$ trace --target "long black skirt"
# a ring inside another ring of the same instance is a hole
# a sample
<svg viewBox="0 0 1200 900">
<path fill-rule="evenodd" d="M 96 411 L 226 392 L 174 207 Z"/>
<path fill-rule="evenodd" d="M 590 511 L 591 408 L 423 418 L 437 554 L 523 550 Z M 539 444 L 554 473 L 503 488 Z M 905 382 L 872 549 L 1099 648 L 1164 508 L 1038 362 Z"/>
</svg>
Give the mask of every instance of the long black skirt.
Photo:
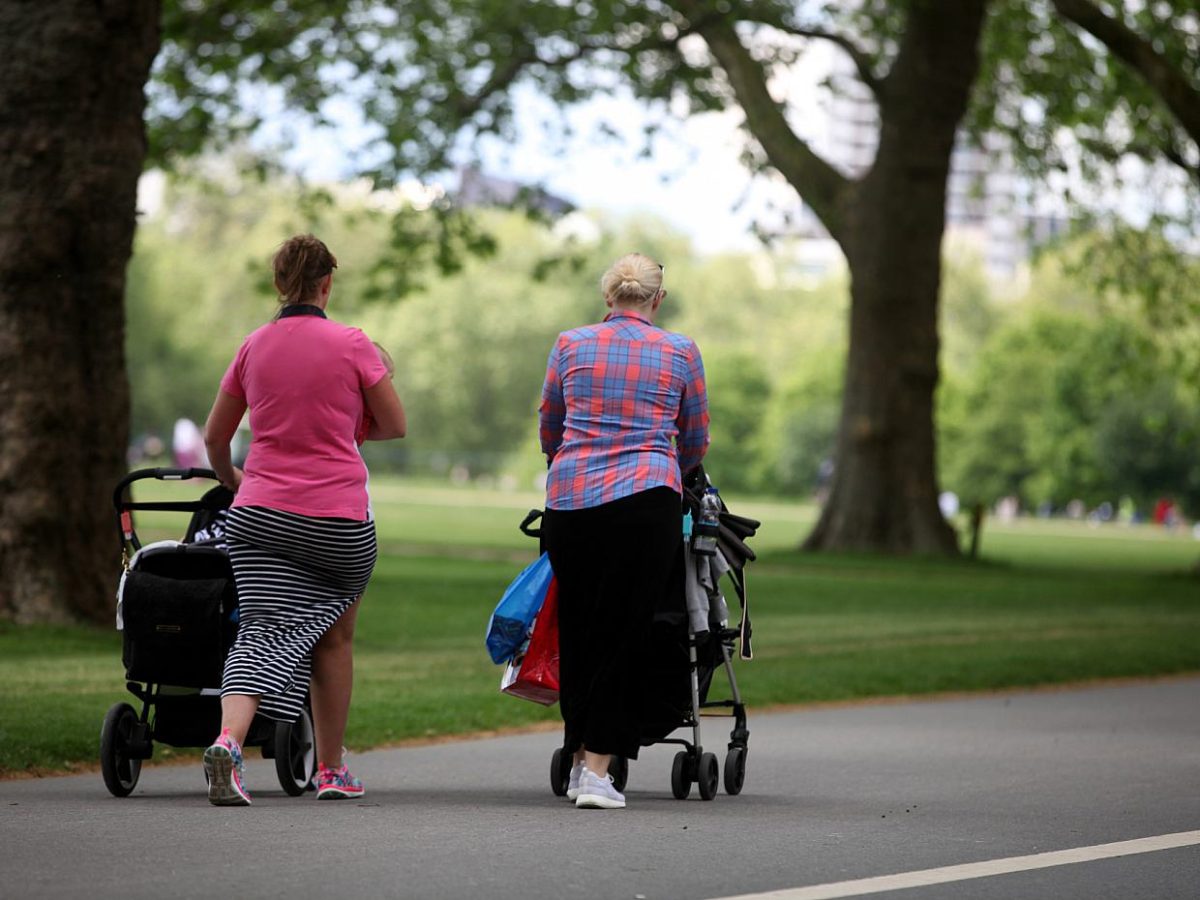
<svg viewBox="0 0 1200 900">
<path fill-rule="evenodd" d="M 670 591 L 682 554 L 681 498 L 677 492 L 662 486 L 596 507 L 578 510 L 545 510 L 542 537 L 558 581 L 560 642 L 560 708 L 564 723 L 564 748 L 570 753 L 583 746 L 591 752 L 636 758 L 643 739 L 642 716 L 646 651 L 655 614 Z"/>
</svg>

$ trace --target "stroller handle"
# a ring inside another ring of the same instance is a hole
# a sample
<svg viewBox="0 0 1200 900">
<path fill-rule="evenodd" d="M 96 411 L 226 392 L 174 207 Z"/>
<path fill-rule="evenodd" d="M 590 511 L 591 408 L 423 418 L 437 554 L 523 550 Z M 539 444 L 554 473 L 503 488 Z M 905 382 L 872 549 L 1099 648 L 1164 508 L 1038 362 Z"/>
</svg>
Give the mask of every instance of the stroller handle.
<svg viewBox="0 0 1200 900">
<path fill-rule="evenodd" d="M 218 510 L 226 508 L 229 501 L 206 496 L 194 501 L 152 502 L 135 502 L 124 497 L 128 486 L 137 481 L 151 478 L 166 481 L 180 481 L 196 478 L 201 478 L 219 481 L 214 471 L 207 468 L 159 468 L 139 469 L 130 473 L 119 482 L 114 490 L 113 501 L 123 557 L 127 554 L 127 545 L 136 551 L 142 547 L 135 530 L 130 510 L 190 512 L 194 514 L 204 510 Z M 214 494 L 214 488 L 207 493 Z"/>
<path fill-rule="evenodd" d="M 538 509 L 531 509 L 519 525 L 519 529 L 527 536 L 540 538 L 542 533 L 541 528 L 531 528 L 532 524 L 543 517 L 543 511 Z"/>
<path fill-rule="evenodd" d="M 114 489 L 113 500 L 114 507 L 118 513 L 128 510 L 143 510 L 195 512 L 209 507 L 204 501 L 156 502 L 136 503 L 124 497 L 126 488 L 135 481 L 153 478 L 159 480 L 185 480 L 193 478 L 204 478 L 219 481 L 213 470 L 206 468 L 168 468 L 160 467 L 137 470 L 130 473 L 120 481 Z"/>
</svg>

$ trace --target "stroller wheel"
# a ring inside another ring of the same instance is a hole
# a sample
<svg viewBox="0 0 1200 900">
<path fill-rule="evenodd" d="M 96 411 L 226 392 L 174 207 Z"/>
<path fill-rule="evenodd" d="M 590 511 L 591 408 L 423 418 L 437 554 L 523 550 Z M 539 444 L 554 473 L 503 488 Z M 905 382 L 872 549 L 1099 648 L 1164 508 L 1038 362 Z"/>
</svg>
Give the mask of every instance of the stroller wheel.
<svg viewBox="0 0 1200 900">
<path fill-rule="evenodd" d="M 735 746 L 730 748 L 725 759 L 724 770 L 724 784 L 725 792 L 730 795 L 736 795 L 740 793 L 744 784 L 748 747 Z"/>
<path fill-rule="evenodd" d="M 683 800 L 687 798 L 690 792 L 692 780 L 689 770 L 689 751 L 679 751 L 674 758 L 671 776 L 672 793 L 676 799 Z"/>
<path fill-rule="evenodd" d="M 117 703 L 109 709 L 102 726 L 100 746 L 101 771 L 106 788 L 116 797 L 126 797 L 134 790 L 140 774 L 141 759 L 131 757 L 131 745 L 134 729 L 138 722 L 138 715 L 128 703 Z"/>
<path fill-rule="evenodd" d="M 628 779 L 629 768 L 628 759 L 622 756 L 616 755 L 612 757 L 609 767 L 608 773 L 613 779 L 614 786 L 619 792 L 623 792 Z"/>
<path fill-rule="evenodd" d="M 701 799 L 707 801 L 713 800 L 718 791 L 719 783 L 719 767 L 715 754 L 709 753 L 703 753 L 699 759 L 697 778 Z"/>
<path fill-rule="evenodd" d="M 564 753 L 561 747 L 555 750 L 552 756 L 550 771 L 550 777 L 552 790 L 555 796 L 566 796 L 568 788 L 571 767 L 573 758 L 571 754 Z"/>
<path fill-rule="evenodd" d="M 310 709 L 307 704 L 302 709 L 300 716 L 294 723 L 276 723 L 274 738 L 274 758 L 277 776 L 285 792 L 291 796 L 300 796 L 308 789 L 316 769 L 315 739 Z"/>
</svg>

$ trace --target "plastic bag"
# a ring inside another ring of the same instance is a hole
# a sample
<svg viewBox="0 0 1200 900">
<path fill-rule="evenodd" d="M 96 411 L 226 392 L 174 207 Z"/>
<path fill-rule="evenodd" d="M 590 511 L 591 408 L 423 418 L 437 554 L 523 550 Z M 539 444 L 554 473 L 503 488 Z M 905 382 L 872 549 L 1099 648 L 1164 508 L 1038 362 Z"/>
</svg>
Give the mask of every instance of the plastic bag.
<svg viewBox="0 0 1200 900">
<path fill-rule="evenodd" d="M 509 663 L 501 681 L 501 692 L 545 705 L 551 705 L 559 699 L 559 647 L 557 583 L 552 581 L 544 603 L 534 622 L 533 629 L 526 652 Z"/>
<path fill-rule="evenodd" d="M 489 622 L 486 637 L 486 644 L 493 662 L 502 663 L 512 659 L 526 641 L 532 623 L 545 599 L 553 574 L 548 555 L 544 552 L 539 558 L 520 573 L 508 587 L 495 609 Z"/>
</svg>

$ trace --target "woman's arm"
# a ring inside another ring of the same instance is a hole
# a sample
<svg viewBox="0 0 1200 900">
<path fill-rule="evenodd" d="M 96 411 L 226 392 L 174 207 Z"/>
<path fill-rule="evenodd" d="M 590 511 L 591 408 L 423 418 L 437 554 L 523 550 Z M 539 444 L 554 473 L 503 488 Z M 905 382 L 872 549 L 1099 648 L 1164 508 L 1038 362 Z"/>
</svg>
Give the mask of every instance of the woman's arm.
<svg viewBox="0 0 1200 900">
<path fill-rule="evenodd" d="M 387 440 L 405 437 L 407 427 L 405 411 L 390 378 L 384 377 L 363 392 L 372 420 L 366 436 L 367 440 Z"/>
<path fill-rule="evenodd" d="M 556 342 L 549 356 L 539 410 L 539 432 L 542 451 L 546 455 L 548 462 L 552 460 L 562 442 L 566 411 L 565 401 L 559 367 L 560 354 L 559 341 Z"/>
<path fill-rule="evenodd" d="M 709 415 L 705 376 L 702 359 L 698 348 L 693 341 L 690 350 L 686 378 L 679 411 L 676 421 L 678 432 L 676 443 L 681 472 L 685 475 L 701 463 L 709 444 Z"/>
<path fill-rule="evenodd" d="M 231 457 L 231 442 L 245 412 L 247 406 L 244 399 L 232 395 L 223 390 L 219 390 L 204 428 L 204 440 L 210 464 L 222 484 L 236 494 L 242 479 L 242 470 L 232 465 Z"/>
</svg>

